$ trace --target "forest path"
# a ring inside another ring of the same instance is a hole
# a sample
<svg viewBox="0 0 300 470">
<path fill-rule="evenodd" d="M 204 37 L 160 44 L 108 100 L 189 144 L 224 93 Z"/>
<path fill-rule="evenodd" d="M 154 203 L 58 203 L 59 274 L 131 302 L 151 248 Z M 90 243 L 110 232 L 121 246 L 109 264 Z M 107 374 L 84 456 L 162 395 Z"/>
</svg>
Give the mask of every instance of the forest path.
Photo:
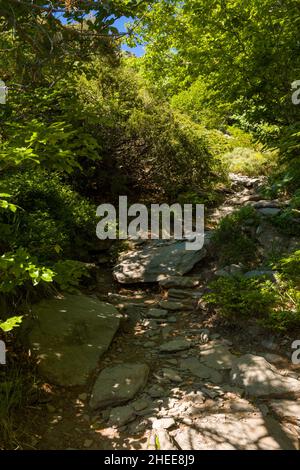
<svg viewBox="0 0 300 470">
<path fill-rule="evenodd" d="M 63 388 L 47 385 L 51 400 L 27 410 L 26 422 L 32 422 L 22 444 L 23 448 L 50 449 L 160 449 L 164 450 L 241 449 L 298 449 L 300 408 L 300 368 L 291 364 L 291 340 L 269 335 L 255 325 L 246 329 L 221 322 L 200 302 L 203 288 L 219 267 L 209 261 L 204 265 L 199 263 L 187 277 L 146 287 L 117 287 L 106 273 L 104 280 L 115 292 L 107 293 L 104 288 L 98 297 L 116 305 L 127 317 L 101 362 L 100 372 L 106 368 L 114 368 L 116 387 L 123 388 L 117 374 L 128 364 L 142 363 L 150 370 L 144 387 L 137 384 L 138 378 L 133 375 L 130 380 L 136 388 L 134 399 L 115 402 L 111 396 L 109 405 L 91 411 L 89 404 L 92 382 L 86 387 Z M 261 179 L 233 175 L 232 191 L 221 206 L 209 215 L 209 224 L 214 225 L 223 217 L 238 207 L 261 200 L 258 190 Z M 93 389 L 100 404 L 104 397 Z"/>
</svg>

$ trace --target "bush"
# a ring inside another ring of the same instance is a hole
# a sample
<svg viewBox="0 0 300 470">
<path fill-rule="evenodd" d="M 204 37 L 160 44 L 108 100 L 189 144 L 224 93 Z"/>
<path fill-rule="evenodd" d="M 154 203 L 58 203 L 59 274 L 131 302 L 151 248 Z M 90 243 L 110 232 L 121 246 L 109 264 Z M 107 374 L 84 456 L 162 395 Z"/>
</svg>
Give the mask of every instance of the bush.
<svg viewBox="0 0 300 470">
<path fill-rule="evenodd" d="M 86 121 L 90 123 L 101 146 L 102 161 L 94 165 L 93 174 L 90 174 L 87 185 L 91 186 L 92 179 L 97 187 L 101 186 L 101 193 L 106 192 L 111 195 L 125 193 L 134 195 L 136 201 L 140 199 L 155 199 L 162 198 L 174 201 L 181 192 L 204 190 L 211 187 L 223 174 L 222 164 L 210 147 L 210 139 L 203 127 L 191 121 L 188 117 L 173 110 L 164 98 L 155 94 L 147 82 L 136 72 L 126 64 L 114 69 L 97 61 L 93 65 L 96 77 L 86 75 L 79 78 L 78 85 L 78 105 L 84 112 Z M 77 182 L 80 173 L 75 172 Z M 78 183 L 82 186 L 82 174 Z M 90 169 L 84 167 L 87 175 Z"/>
<path fill-rule="evenodd" d="M 300 211 L 291 207 L 288 207 L 281 212 L 281 213 L 277 215 L 272 218 L 272 223 L 277 227 L 284 233 L 291 236 L 300 236 Z"/>
<path fill-rule="evenodd" d="M 18 248 L 15 252 L 5 253 L 0 257 L 0 304 L 5 306 L 4 312 L 0 311 L 0 330 L 7 332 L 11 330 L 20 324 L 22 320 L 22 315 L 12 316 L 8 312 L 14 303 L 12 299 L 17 298 L 17 304 L 22 298 L 21 292 L 28 290 L 31 286 L 35 287 L 41 283 L 51 283 L 53 279 L 54 273 L 51 269 L 40 265 L 35 257 L 30 256 L 28 252 L 22 248 Z M 7 300 L 9 301 L 11 307 L 7 308 Z"/>
<path fill-rule="evenodd" d="M 298 250 L 293 253 L 292 253 L 285 257 L 280 259 L 279 262 L 276 263 L 274 267 L 280 271 L 283 275 L 285 279 L 290 280 L 298 284 L 300 284 L 300 250 Z"/>
<path fill-rule="evenodd" d="M 263 152 L 257 151 L 251 148 L 243 147 L 236 147 L 233 151 L 226 153 L 223 157 L 224 164 L 227 166 L 229 171 L 234 173 L 238 173 L 246 175 L 253 176 L 267 175 L 274 170 L 277 164 L 277 157 L 275 153 L 267 152 Z"/>
<path fill-rule="evenodd" d="M 291 330 L 295 328 L 299 328 L 300 324 L 300 304 L 297 311 L 288 310 L 276 311 L 269 313 L 268 318 L 261 322 L 263 326 L 279 332 L 285 332 Z"/>
<path fill-rule="evenodd" d="M 225 217 L 220 221 L 219 225 L 214 233 L 212 238 L 219 260 L 223 266 L 234 263 L 239 263 L 241 262 L 247 264 L 254 262 L 256 258 L 256 245 L 251 236 L 251 228 L 257 224 L 258 224 L 258 215 L 254 208 L 250 207 L 244 207 L 232 214 Z"/>
<path fill-rule="evenodd" d="M 36 286 L 40 281 L 48 282 L 52 282 L 53 276 L 53 272 L 49 269 L 43 266 L 38 266 L 36 258 L 31 257 L 27 251 L 22 248 L 18 248 L 16 252 L 8 253 L 3 254 L 0 258 L 0 271 L 1 275 L 0 282 L 0 293 L 5 293 L 3 294 L 14 292 L 16 288 L 28 281 L 32 282 L 33 286 Z"/>
<path fill-rule="evenodd" d="M 73 191 L 70 186 L 64 183 L 58 175 L 49 173 L 45 171 L 37 171 L 33 173 L 28 170 L 17 174 L 11 174 L 0 180 L 0 191 L 5 190 L 11 194 L 11 201 L 21 208 L 15 214 L 11 215 L 6 212 L 0 219 L 1 224 L 11 225 L 10 244 L 13 249 L 18 246 L 25 246 L 30 253 L 36 253 L 39 259 L 44 261 L 59 259 L 59 255 L 62 251 L 63 256 L 80 258 L 86 256 L 89 248 L 95 248 L 97 240 L 95 235 L 93 244 L 91 240 L 95 231 L 96 221 L 96 210 L 93 205 Z"/>
<path fill-rule="evenodd" d="M 282 279 L 278 278 L 277 282 L 273 283 L 264 276 L 249 279 L 241 276 L 226 278 L 220 278 L 209 284 L 210 292 L 204 296 L 204 300 L 215 307 L 220 315 L 232 320 L 241 319 L 250 319 L 258 321 L 261 325 L 270 329 L 281 332 L 300 327 L 300 296 L 299 287 L 295 286 L 292 280 L 286 274 Z"/>
<path fill-rule="evenodd" d="M 72 293 L 78 291 L 79 284 L 82 277 L 89 277 L 89 273 L 87 268 L 85 264 L 79 261 L 71 260 L 62 260 L 64 261 L 59 261 L 52 267 L 55 273 L 54 280 L 59 286 L 62 291 L 66 291 Z"/>
<path fill-rule="evenodd" d="M 269 313 L 276 303 L 277 299 L 277 295 L 271 282 L 260 279 L 246 279 L 242 277 L 226 278 L 222 277 L 210 284 L 211 292 L 205 295 L 204 298 L 208 303 L 215 305 L 222 316 L 233 318 L 254 318 L 261 317 Z"/>
</svg>

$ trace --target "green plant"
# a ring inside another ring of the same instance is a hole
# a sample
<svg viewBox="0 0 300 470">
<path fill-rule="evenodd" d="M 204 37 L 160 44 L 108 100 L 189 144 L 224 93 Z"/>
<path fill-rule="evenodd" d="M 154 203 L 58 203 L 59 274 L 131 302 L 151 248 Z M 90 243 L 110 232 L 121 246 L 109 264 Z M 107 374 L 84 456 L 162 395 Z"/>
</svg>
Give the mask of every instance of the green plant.
<svg viewBox="0 0 300 470">
<path fill-rule="evenodd" d="M 20 445 L 19 438 L 24 432 L 24 420 L 18 418 L 17 413 L 23 411 L 22 415 L 24 416 L 24 408 L 29 404 L 33 397 L 37 398 L 38 390 L 33 371 L 23 356 L 23 361 L 20 361 L 20 352 L 18 349 L 18 357 L 12 349 L 8 355 L 6 367 L 0 369 L 0 449 L 15 449 Z"/>
<path fill-rule="evenodd" d="M 4 193 L 0 193 L 0 209 L 9 210 L 12 212 L 16 212 L 17 208 L 16 205 L 10 203 L 5 199 L 2 198 L 10 198 L 11 196 L 11 195 Z"/>
<path fill-rule="evenodd" d="M 276 153 L 256 151 L 252 148 L 235 147 L 233 151 L 226 153 L 223 157 L 224 164 L 228 167 L 229 171 L 235 173 L 240 173 L 246 175 L 253 176 L 257 176 L 270 174 L 271 171 L 275 169 L 277 162 Z"/>
<path fill-rule="evenodd" d="M 296 190 L 292 197 L 291 201 L 290 202 L 291 207 L 294 209 L 300 210 L 300 189 L 299 189 L 297 190 Z"/>
<path fill-rule="evenodd" d="M 54 273 L 51 269 L 38 265 L 36 258 L 30 256 L 30 254 L 23 248 L 18 248 L 15 252 L 5 253 L 0 258 L 0 292 L 6 294 L 15 292 L 16 288 L 23 285 L 26 282 L 30 281 L 34 287 L 42 281 L 45 282 L 52 282 Z"/>
<path fill-rule="evenodd" d="M 258 222 L 258 217 L 256 211 L 251 207 L 247 206 L 225 217 L 220 221 L 219 225 L 213 235 L 212 239 L 219 259 L 222 265 L 242 262 L 243 263 L 250 263 L 256 260 L 256 245 L 251 235 L 251 227 L 255 226 Z"/>
<path fill-rule="evenodd" d="M 57 262 L 53 267 L 54 272 L 55 270 L 54 280 L 59 286 L 62 291 L 75 292 L 77 291 L 82 277 L 89 277 L 88 269 L 85 264 L 79 261 L 71 260 L 63 260 Z"/>
<path fill-rule="evenodd" d="M 73 257 L 75 252 L 78 257 L 86 255 L 89 248 L 95 249 L 97 242 L 96 235 L 93 245 L 90 237 L 95 232 L 96 220 L 96 210 L 94 205 L 74 191 L 70 186 L 63 182 L 59 175 L 40 170 L 35 172 L 26 171 L 15 174 L 10 174 L 0 180 L 0 189 L 5 188 L 9 190 L 13 202 L 21 208 L 16 214 L 11 215 L 6 213 L 0 218 L 0 222 L 6 225 L 6 231 L 11 227 L 10 243 L 12 250 L 17 246 L 26 246 L 28 251 L 37 254 L 39 259 L 44 262 L 58 259 L 61 252 L 67 257 Z"/>
<path fill-rule="evenodd" d="M 256 278 L 252 279 L 248 279 L 241 277 L 225 278 L 221 277 L 209 285 L 211 291 L 204 296 L 205 301 L 216 306 L 221 315 L 230 318 L 255 318 L 264 316 L 269 312 L 271 312 L 277 301 L 277 294 L 272 283 L 264 278 L 260 279 Z"/>
<path fill-rule="evenodd" d="M 1 322 L 0 320 L 0 329 L 4 332 L 8 332 L 15 328 L 15 327 L 20 326 L 23 317 L 21 316 L 13 316 L 15 317 L 11 317 L 4 322 Z"/>
<path fill-rule="evenodd" d="M 300 211 L 292 207 L 288 207 L 279 214 L 271 218 L 272 224 L 279 228 L 282 232 L 288 235 L 293 236 L 300 236 Z"/>
<path fill-rule="evenodd" d="M 52 270 L 44 266 L 39 265 L 36 258 L 30 256 L 30 255 L 24 248 L 19 248 L 14 252 L 4 253 L 0 258 L 0 297 L 6 299 L 11 298 L 18 293 L 21 288 L 25 289 L 31 285 L 35 287 L 40 283 L 51 283 L 53 279 L 54 274 Z M 7 318 L 9 313 L 5 312 L 5 317 L 4 321 L 0 320 L 0 329 L 6 332 L 11 330 L 20 324 L 22 320 L 22 316 L 14 316 Z"/>
<path fill-rule="evenodd" d="M 11 134 L 10 140 L 4 144 L 0 150 L 0 161 L 4 162 L 12 166 L 20 164 L 27 160 L 41 164 L 44 168 L 62 171 L 70 173 L 76 168 L 80 168 L 79 157 L 83 155 L 93 160 L 99 158 L 98 150 L 99 146 L 95 139 L 90 135 L 85 133 L 79 129 L 74 129 L 70 123 L 62 121 L 51 123 L 44 122 L 37 119 L 33 119 L 25 124 L 14 123 L 10 123 L 8 127 Z"/>
<path fill-rule="evenodd" d="M 267 318 L 262 321 L 261 320 L 261 324 L 266 327 L 279 332 L 285 332 L 291 330 L 295 328 L 299 328 L 300 324 L 300 308 L 296 311 L 290 310 L 286 310 L 274 311 L 270 312 Z"/>
<path fill-rule="evenodd" d="M 278 278 L 275 284 L 263 276 L 249 279 L 241 276 L 228 278 L 220 278 L 210 283 L 209 287 L 210 291 L 204 296 L 204 300 L 215 307 L 219 314 L 229 319 L 248 319 L 255 320 L 265 327 L 276 331 L 283 332 L 292 328 L 300 328 L 300 295 L 299 288 L 293 284 L 292 280 L 285 278 Z"/>
<path fill-rule="evenodd" d="M 300 283 L 300 250 L 298 250 L 282 258 L 277 262 L 274 264 L 274 268 L 279 270 L 283 275 L 285 279 L 290 280 L 291 280 L 299 285 Z"/>
</svg>

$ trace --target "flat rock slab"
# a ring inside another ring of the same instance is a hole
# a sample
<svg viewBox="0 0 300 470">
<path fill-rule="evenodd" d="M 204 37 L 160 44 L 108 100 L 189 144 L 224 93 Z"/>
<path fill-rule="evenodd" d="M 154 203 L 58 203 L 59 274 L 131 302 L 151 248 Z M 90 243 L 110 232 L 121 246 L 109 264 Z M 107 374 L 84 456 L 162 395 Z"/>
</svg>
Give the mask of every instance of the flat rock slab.
<svg viewBox="0 0 300 470">
<path fill-rule="evenodd" d="M 139 248 L 139 246 L 134 250 L 124 253 L 120 255 L 118 264 L 114 268 L 113 273 L 116 280 L 121 283 L 138 283 L 157 282 L 163 279 L 167 276 L 174 276 L 182 275 L 190 271 L 194 266 L 206 256 L 207 252 L 206 247 L 196 251 L 188 250 L 187 251 L 185 241 L 176 241 L 150 240 Z"/>
<path fill-rule="evenodd" d="M 275 414 L 278 417 L 294 423 L 296 423 L 300 421 L 300 400 L 295 401 L 289 400 L 273 400 L 268 403 L 268 405 Z"/>
<path fill-rule="evenodd" d="M 267 208 L 280 208 L 281 206 L 280 202 L 277 200 L 270 200 L 272 201 L 266 200 L 260 200 L 251 204 L 254 208 L 258 209 Z"/>
<path fill-rule="evenodd" d="M 300 381 L 289 377 L 285 377 L 279 373 L 275 366 L 271 365 L 264 357 L 248 354 L 237 358 L 231 372 L 231 379 L 234 384 L 243 388 L 248 396 L 259 397 L 277 397 L 300 396 Z"/>
<path fill-rule="evenodd" d="M 164 300 L 159 302 L 159 306 L 163 309 L 165 309 L 171 311 L 189 310 L 193 310 L 194 308 L 193 304 L 189 301 L 190 302 L 181 302 L 176 300 L 174 301 Z"/>
<path fill-rule="evenodd" d="M 175 298 L 179 300 L 182 299 L 198 299 L 202 297 L 203 296 L 203 292 L 198 290 L 192 289 L 184 289 L 170 288 L 168 292 L 168 297 L 171 298 L 171 297 L 175 299 Z"/>
<path fill-rule="evenodd" d="M 123 404 L 134 398 L 134 397 L 146 384 L 149 372 L 149 368 L 146 364 L 130 363 L 126 363 L 112 367 L 106 368 L 100 374 L 94 385 L 90 401 L 90 407 L 93 409 L 102 409 L 109 406 L 115 406 Z"/>
<path fill-rule="evenodd" d="M 82 295 L 66 295 L 62 298 L 46 300 L 34 305 L 32 309 L 35 320 L 32 324 L 32 328 L 28 334 L 28 340 L 29 346 L 37 360 L 40 373 L 50 382 L 63 386 L 84 385 L 90 374 L 96 367 L 101 356 L 105 353 L 118 329 L 120 321 L 120 315 L 116 308 L 95 298 Z"/>
<path fill-rule="evenodd" d="M 167 317 L 168 315 L 168 311 L 164 309 L 152 308 L 151 308 L 146 312 L 146 316 L 150 318 L 158 319 L 162 319 Z"/>
<path fill-rule="evenodd" d="M 234 361 L 237 357 L 230 353 L 230 352 L 226 346 L 216 341 L 212 341 L 200 347 L 200 353 L 201 351 L 200 359 L 206 366 L 218 370 L 222 370 L 231 369 Z"/>
<path fill-rule="evenodd" d="M 199 361 L 199 359 L 191 357 L 192 358 L 183 359 L 180 364 L 180 368 L 184 370 L 190 370 L 191 374 L 199 378 L 203 379 L 207 379 L 212 382 L 216 384 L 222 383 L 223 379 L 222 374 L 218 371 L 212 368 L 208 367 Z"/>
<path fill-rule="evenodd" d="M 244 275 L 245 278 L 250 279 L 251 279 L 264 276 L 265 277 L 270 279 L 271 281 L 276 283 L 277 281 L 277 276 L 276 278 L 277 273 L 276 271 L 260 269 L 256 270 L 254 270 L 246 272 Z"/>
<path fill-rule="evenodd" d="M 162 280 L 159 282 L 160 286 L 164 287 L 165 288 L 192 288 L 196 287 L 200 285 L 200 280 L 196 278 L 192 277 L 188 277 L 172 276 Z"/>
<path fill-rule="evenodd" d="M 172 340 L 161 345 L 160 347 L 160 351 L 163 352 L 169 353 L 183 351 L 188 349 L 191 347 L 191 343 L 187 340 L 183 339 L 175 339 L 177 340 Z"/>
<path fill-rule="evenodd" d="M 264 216 L 268 217 L 272 217 L 278 215 L 281 211 L 281 209 L 277 208 L 265 207 L 267 208 L 263 208 L 257 209 L 259 213 L 263 215 Z"/>
<path fill-rule="evenodd" d="M 195 420 L 192 428 L 187 428 L 179 430 L 174 436 L 176 442 L 182 450 L 281 450 L 296 450 L 295 444 L 285 432 L 281 428 L 280 424 L 272 418 L 265 418 L 258 413 L 254 416 L 249 415 L 244 417 L 239 414 L 219 414 L 215 413 L 199 419 Z"/>
</svg>

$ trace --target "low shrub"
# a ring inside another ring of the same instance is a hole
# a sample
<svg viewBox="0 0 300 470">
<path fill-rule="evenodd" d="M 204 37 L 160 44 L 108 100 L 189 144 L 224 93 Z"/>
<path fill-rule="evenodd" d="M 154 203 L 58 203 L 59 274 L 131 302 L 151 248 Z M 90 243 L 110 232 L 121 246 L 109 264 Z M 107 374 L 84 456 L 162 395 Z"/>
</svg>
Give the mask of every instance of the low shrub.
<svg viewBox="0 0 300 470">
<path fill-rule="evenodd" d="M 241 262 L 247 264 L 254 262 L 256 258 L 256 253 L 257 249 L 256 244 L 251 235 L 251 228 L 259 223 L 257 213 L 254 208 L 246 206 L 223 218 L 220 222 L 212 238 L 220 263 L 224 266 L 228 264 L 239 263 Z"/>
<path fill-rule="evenodd" d="M 257 151 L 252 148 L 242 147 L 237 147 L 230 152 L 225 153 L 223 157 L 224 163 L 230 172 L 235 173 L 239 173 L 244 175 L 255 176 L 267 175 L 274 170 L 278 162 L 277 161 L 278 159 L 275 152 L 267 152 Z"/>
<path fill-rule="evenodd" d="M 254 318 L 261 317 L 271 312 L 277 301 L 277 295 L 271 282 L 266 280 L 258 279 L 248 279 L 241 277 L 226 278 L 221 277 L 209 285 L 211 291 L 203 297 L 209 304 L 213 304 L 222 316 L 230 318 Z"/>
<path fill-rule="evenodd" d="M 36 254 L 39 260 L 44 261 L 58 260 L 62 256 L 70 258 L 81 258 L 86 256 L 89 248 L 95 249 L 97 242 L 96 236 L 92 240 L 92 236 L 95 232 L 96 220 L 96 210 L 94 205 L 73 191 L 69 185 L 64 184 L 58 174 L 50 174 L 45 171 L 26 171 L 16 174 L 11 174 L 0 180 L 0 191 L 6 190 L 11 196 L 11 201 L 20 208 L 14 215 L 7 211 L 0 215 L 0 222 L 6 227 L 6 231 L 10 232 L 10 248 L 14 249 L 19 246 L 25 246 L 29 253 Z M 0 237 L 0 243 L 6 243 L 7 237 Z"/>
</svg>

